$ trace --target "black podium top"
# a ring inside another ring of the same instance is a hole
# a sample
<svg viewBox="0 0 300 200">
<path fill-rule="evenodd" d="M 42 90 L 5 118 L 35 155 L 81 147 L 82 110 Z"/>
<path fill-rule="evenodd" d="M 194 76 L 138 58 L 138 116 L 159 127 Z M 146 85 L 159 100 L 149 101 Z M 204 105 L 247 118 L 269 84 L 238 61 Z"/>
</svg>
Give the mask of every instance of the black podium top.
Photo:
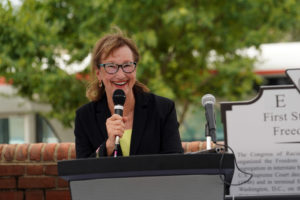
<svg viewBox="0 0 300 200">
<path fill-rule="evenodd" d="M 70 181 L 77 180 L 82 180 L 100 178 L 134 177 L 145 176 L 179 175 L 208 174 L 220 174 L 224 175 L 226 181 L 230 183 L 231 182 L 234 170 L 234 158 L 232 154 L 226 153 L 222 159 L 222 155 L 222 154 L 211 153 L 203 154 L 177 154 L 133 156 L 127 157 L 119 157 L 115 158 L 111 157 L 91 158 L 83 159 L 60 161 L 58 163 L 58 174 L 63 178 Z M 220 163 L 221 159 L 223 163 Z"/>
</svg>

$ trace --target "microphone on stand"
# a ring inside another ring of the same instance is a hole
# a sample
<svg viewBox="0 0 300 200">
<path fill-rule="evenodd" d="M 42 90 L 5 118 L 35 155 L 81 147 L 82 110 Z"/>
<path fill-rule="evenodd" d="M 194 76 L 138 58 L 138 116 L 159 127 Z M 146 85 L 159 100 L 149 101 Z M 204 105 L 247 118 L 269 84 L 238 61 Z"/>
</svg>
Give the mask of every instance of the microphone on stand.
<svg viewBox="0 0 300 200">
<path fill-rule="evenodd" d="M 205 109 L 205 114 L 207 122 L 205 128 L 207 143 L 207 150 L 210 150 L 211 148 L 211 139 L 215 144 L 216 142 L 216 121 L 215 117 L 214 108 L 215 101 L 216 101 L 214 96 L 210 94 L 207 94 L 202 97 L 202 104 Z"/>
<path fill-rule="evenodd" d="M 123 111 L 124 105 L 126 98 L 126 96 L 123 90 L 119 89 L 118 89 L 114 91 L 113 96 L 114 108 L 115 114 L 117 114 L 121 116 L 123 116 Z M 117 157 L 117 153 L 120 139 L 119 136 L 116 136 L 115 142 L 114 153 L 114 157 Z"/>
</svg>

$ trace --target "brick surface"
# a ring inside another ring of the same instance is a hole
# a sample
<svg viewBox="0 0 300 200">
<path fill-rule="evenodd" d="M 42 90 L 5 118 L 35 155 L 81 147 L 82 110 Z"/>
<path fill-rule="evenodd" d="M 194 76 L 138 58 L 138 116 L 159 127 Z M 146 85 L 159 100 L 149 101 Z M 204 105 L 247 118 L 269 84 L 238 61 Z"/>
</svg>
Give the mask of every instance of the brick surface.
<svg viewBox="0 0 300 200">
<path fill-rule="evenodd" d="M 199 149 L 200 142 L 198 141 L 192 141 L 194 142 L 190 142 L 190 148 L 191 152 L 199 151 L 200 147 Z"/>
<path fill-rule="evenodd" d="M 182 142 L 182 147 L 185 153 L 186 151 L 187 153 L 187 142 Z"/>
<path fill-rule="evenodd" d="M 0 189 L 9 189 L 16 188 L 16 178 L 12 177 L 8 178 L 0 178 Z"/>
<path fill-rule="evenodd" d="M 26 169 L 27 175 L 43 175 L 44 173 L 44 166 L 42 165 L 30 165 L 26 166 Z"/>
<path fill-rule="evenodd" d="M 50 190 L 46 191 L 46 200 L 71 200 L 71 196 L 69 190 Z"/>
<path fill-rule="evenodd" d="M 46 144 L 45 148 L 44 149 L 43 156 L 43 160 L 46 161 L 54 161 L 56 160 L 55 155 L 55 151 L 57 144 L 58 143 L 49 143 L 51 144 Z"/>
<path fill-rule="evenodd" d="M 76 157 L 75 145 L 76 144 L 72 143 L 70 149 L 71 147 L 71 152 L 69 160 L 70 159 L 75 159 Z"/>
<path fill-rule="evenodd" d="M 28 192 L 28 189 L 25 193 L 25 199 L 28 200 L 43 200 L 44 198 L 44 192 L 41 190 L 29 190 Z"/>
<path fill-rule="evenodd" d="M 0 144 L 0 162 L 2 159 L 2 154 L 4 153 L 1 153 L 5 150 L 3 149 L 8 145 L 4 144 Z"/>
<path fill-rule="evenodd" d="M 18 146 L 16 152 L 16 160 L 21 161 L 27 160 L 28 158 L 28 152 L 29 144 L 21 144 L 19 145 Z"/>
<path fill-rule="evenodd" d="M 56 175 L 57 177 L 58 174 L 57 165 L 46 165 L 45 168 L 45 175 Z"/>
<path fill-rule="evenodd" d="M 56 185 L 56 178 L 54 177 L 20 177 L 18 183 L 18 187 L 21 188 L 54 188 Z"/>
<path fill-rule="evenodd" d="M 189 147 L 191 147 L 190 142 L 187 142 L 186 145 L 186 151 L 184 152 L 191 152 L 191 148 Z"/>
<path fill-rule="evenodd" d="M 4 157 L 6 161 L 12 161 L 14 159 L 14 155 L 16 150 L 17 144 L 11 144 L 7 146 L 5 150 Z"/>
<path fill-rule="evenodd" d="M 23 175 L 25 171 L 25 166 L 21 165 L 0 165 L 0 176 L 4 176 L 19 175 Z"/>
<path fill-rule="evenodd" d="M 201 142 L 199 145 L 200 150 L 206 150 L 207 149 L 206 144 L 206 142 Z"/>
<path fill-rule="evenodd" d="M 61 178 L 57 178 L 57 187 L 60 188 L 65 188 L 69 187 L 69 185 L 68 181 L 65 180 Z"/>
<path fill-rule="evenodd" d="M 38 143 L 34 144 L 31 144 L 30 147 L 30 160 L 40 161 L 41 159 L 41 151 L 42 149 L 44 144 L 42 143 Z"/>
<path fill-rule="evenodd" d="M 57 160 L 63 160 L 68 158 L 69 146 L 70 148 L 71 143 L 60 143 L 57 150 Z"/>
<path fill-rule="evenodd" d="M 23 200 L 23 192 L 21 191 L 0 191 L 0 200 Z"/>
</svg>

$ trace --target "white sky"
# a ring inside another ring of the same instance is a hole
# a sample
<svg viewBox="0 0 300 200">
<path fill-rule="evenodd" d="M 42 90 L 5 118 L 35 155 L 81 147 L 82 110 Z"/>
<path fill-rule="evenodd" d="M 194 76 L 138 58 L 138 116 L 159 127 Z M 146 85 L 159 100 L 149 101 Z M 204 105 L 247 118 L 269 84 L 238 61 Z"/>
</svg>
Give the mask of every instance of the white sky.
<svg viewBox="0 0 300 200">
<path fill-rule="evenodd" d="M 283 43 L 263 44 L 261 46 L 261 55 L 257 57 L 259 61 L 256 65 L 256 67 L 259 71 L 260 69 L 269 70 L 283 69 L 292 68 L 300 68 L 300 42 L 291 42 L 287 43 Z"/>
<path fill-rule="evenodd" d="M 9 0 L 13 6 L 17 6 L 21 5 L 22 1 L 20 0 Z M 7 0 L 0 0 L 0 1 L 2 4 L 6 4 Z"/>
<path fill-rule="evenodd" d="M 300 42 L 291 42 L 287 43 L 279 43 L 261 44 L 261 51 L 258 51 L 254 48 L 249 48 L 244 51 L 247 56 L 252 57 L 257 56 L 258 60 L 255 65 L 255 70 L 283 70 L 293 68 L 300 68 Z M 85 67 L 89 65 L 91 57 L 90 53 L 81 63 L 74 63 L 68 66 L 64 65 L 63 62 L 59 62 L 62 69 L 66 70 L 69 73 L 74 73 L 79 72 L 85 69 Z M 63 59 L 68 60 L 68 55 L 65 55 Z"/>
</svg>

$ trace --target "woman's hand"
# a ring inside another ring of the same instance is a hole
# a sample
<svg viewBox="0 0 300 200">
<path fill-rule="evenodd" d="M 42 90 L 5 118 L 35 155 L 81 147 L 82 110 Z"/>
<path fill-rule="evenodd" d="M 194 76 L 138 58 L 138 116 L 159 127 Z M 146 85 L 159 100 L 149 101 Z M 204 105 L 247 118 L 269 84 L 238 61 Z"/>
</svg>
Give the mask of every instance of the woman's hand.
<svg viewBox="0 0 300 200">
<path fill-rule="evenodd" d="M 110 118 L 107 119 L 106 123 L 106 127 L 108 135 L 108 138 L 106 142 L 107 155 L 109 156 L 112 155 L 114 149 L 116 136 L 122 137 L 124 133 L 125 129 L 125 125 L 126 117 L 123 117 L 117 114 L 113 114 Z"/>
</svg>

